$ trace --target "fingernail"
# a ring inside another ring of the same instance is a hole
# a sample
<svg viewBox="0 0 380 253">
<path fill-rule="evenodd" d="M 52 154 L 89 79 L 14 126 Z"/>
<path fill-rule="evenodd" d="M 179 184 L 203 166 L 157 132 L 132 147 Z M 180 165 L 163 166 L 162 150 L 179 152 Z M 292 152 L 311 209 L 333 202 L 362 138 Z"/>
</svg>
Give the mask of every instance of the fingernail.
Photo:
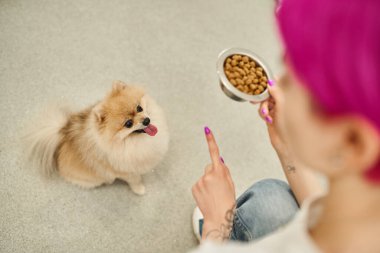
<svg viewBox="0 0 380 253">
<path fill-rule="evenodd" d="M 211 130 L 206 126 L 204 129 L 205 134 L 207 135 L 211 133 Z"/>
<path fill-rule="evenodd" d="M 268 82 L 269 86 L 273 87 L 275 83 L 273 80 L 268 80 Z"/>
<path fill-rule="evenodd" d="M 272 123 L 272 119 L 268 116 L 266 116 L 265 119 L 268 123 Z"/>
<path fill-rule="evenodd" d="M 261 108 L 263 109 L 261 111 L 263 115 L 267 115 L 267 112 L 265 108 Z"/>
<path fill-rule="evenodd" d="M 223 158 L 221 156 L 220 158 L 221 162 L 224 164 L 225 163 Z"/>
</svg>

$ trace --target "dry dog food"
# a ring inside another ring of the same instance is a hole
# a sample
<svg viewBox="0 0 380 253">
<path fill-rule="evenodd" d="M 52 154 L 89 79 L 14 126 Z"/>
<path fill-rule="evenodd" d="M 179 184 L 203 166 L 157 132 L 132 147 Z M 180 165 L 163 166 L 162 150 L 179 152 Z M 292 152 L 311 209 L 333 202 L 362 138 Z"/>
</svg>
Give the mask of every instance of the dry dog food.
<svg viewBox="0 0 380 253">
<path fill-rule="evenodd" d="M 229 57 L 225 60 L 224 71 L 230 83 L 235 87 L 242 92 L 252 95 L 257 95 L 262 93 L 266 89 L 267 85 L 268 79 L 267 75 L 261 66 L 256 62 L 247 56 L 243 55 L 236 54 Z"/>
</svg>

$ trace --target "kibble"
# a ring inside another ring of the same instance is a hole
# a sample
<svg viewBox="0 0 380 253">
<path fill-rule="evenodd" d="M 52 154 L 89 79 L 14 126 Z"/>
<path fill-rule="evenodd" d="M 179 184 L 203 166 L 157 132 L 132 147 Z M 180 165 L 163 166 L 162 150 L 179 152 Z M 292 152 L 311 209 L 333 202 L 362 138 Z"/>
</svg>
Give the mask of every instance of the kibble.
<svg viewBox="0 0 380 253">
<path fill-rule="evenodd" d="M 227 58 L 224 65 L 224 70 L 227 77 L 231 84 L 239 90 L 250 95 L 258 95 L 262 93 L 267 87 L 268 78 L 263 68 L 256 62 L 249 57 L 245 55 L 236 54 Z"/>
</svg>

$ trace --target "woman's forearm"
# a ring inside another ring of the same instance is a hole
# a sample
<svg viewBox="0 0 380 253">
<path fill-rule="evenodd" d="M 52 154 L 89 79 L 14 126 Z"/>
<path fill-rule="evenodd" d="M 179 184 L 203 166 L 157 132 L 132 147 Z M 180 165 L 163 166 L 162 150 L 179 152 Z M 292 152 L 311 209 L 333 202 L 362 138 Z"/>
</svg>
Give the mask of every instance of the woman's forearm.
<svg viewBox="0 0 380 253">
<path fill-rule="evenodd" d="M 292 155 L 288 154 L 279 155 L 280 161 L 284 172 L 290 186 L 299 204 L 302 205 L 303 201 L 307 198 L 311 196 L 323 193 L 323 189 L 321 181 L 318 177 L 314 172 L 303 165 L 295 159 Z"/>
</svg>

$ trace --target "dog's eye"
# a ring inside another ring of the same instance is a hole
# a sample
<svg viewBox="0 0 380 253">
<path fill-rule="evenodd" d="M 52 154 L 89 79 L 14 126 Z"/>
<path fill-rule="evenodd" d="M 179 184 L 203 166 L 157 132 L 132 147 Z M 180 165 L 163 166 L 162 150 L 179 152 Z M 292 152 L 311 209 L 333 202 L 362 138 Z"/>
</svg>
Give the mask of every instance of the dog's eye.
<svg viewBox="0 0 380 253">
<path fill-rule="evenodd" d="M 127 120 L 124 125 L 126 128 L 131 128 L 133 125 L 133 121 L 131 120 Z"/>
<path fill-rule="evenodd" d="M 143 108 L 139 105 L 138 105 L 136 110 L 138 111 L 136 112 L 142 112 L 143 110 Z"/>
</svg>

